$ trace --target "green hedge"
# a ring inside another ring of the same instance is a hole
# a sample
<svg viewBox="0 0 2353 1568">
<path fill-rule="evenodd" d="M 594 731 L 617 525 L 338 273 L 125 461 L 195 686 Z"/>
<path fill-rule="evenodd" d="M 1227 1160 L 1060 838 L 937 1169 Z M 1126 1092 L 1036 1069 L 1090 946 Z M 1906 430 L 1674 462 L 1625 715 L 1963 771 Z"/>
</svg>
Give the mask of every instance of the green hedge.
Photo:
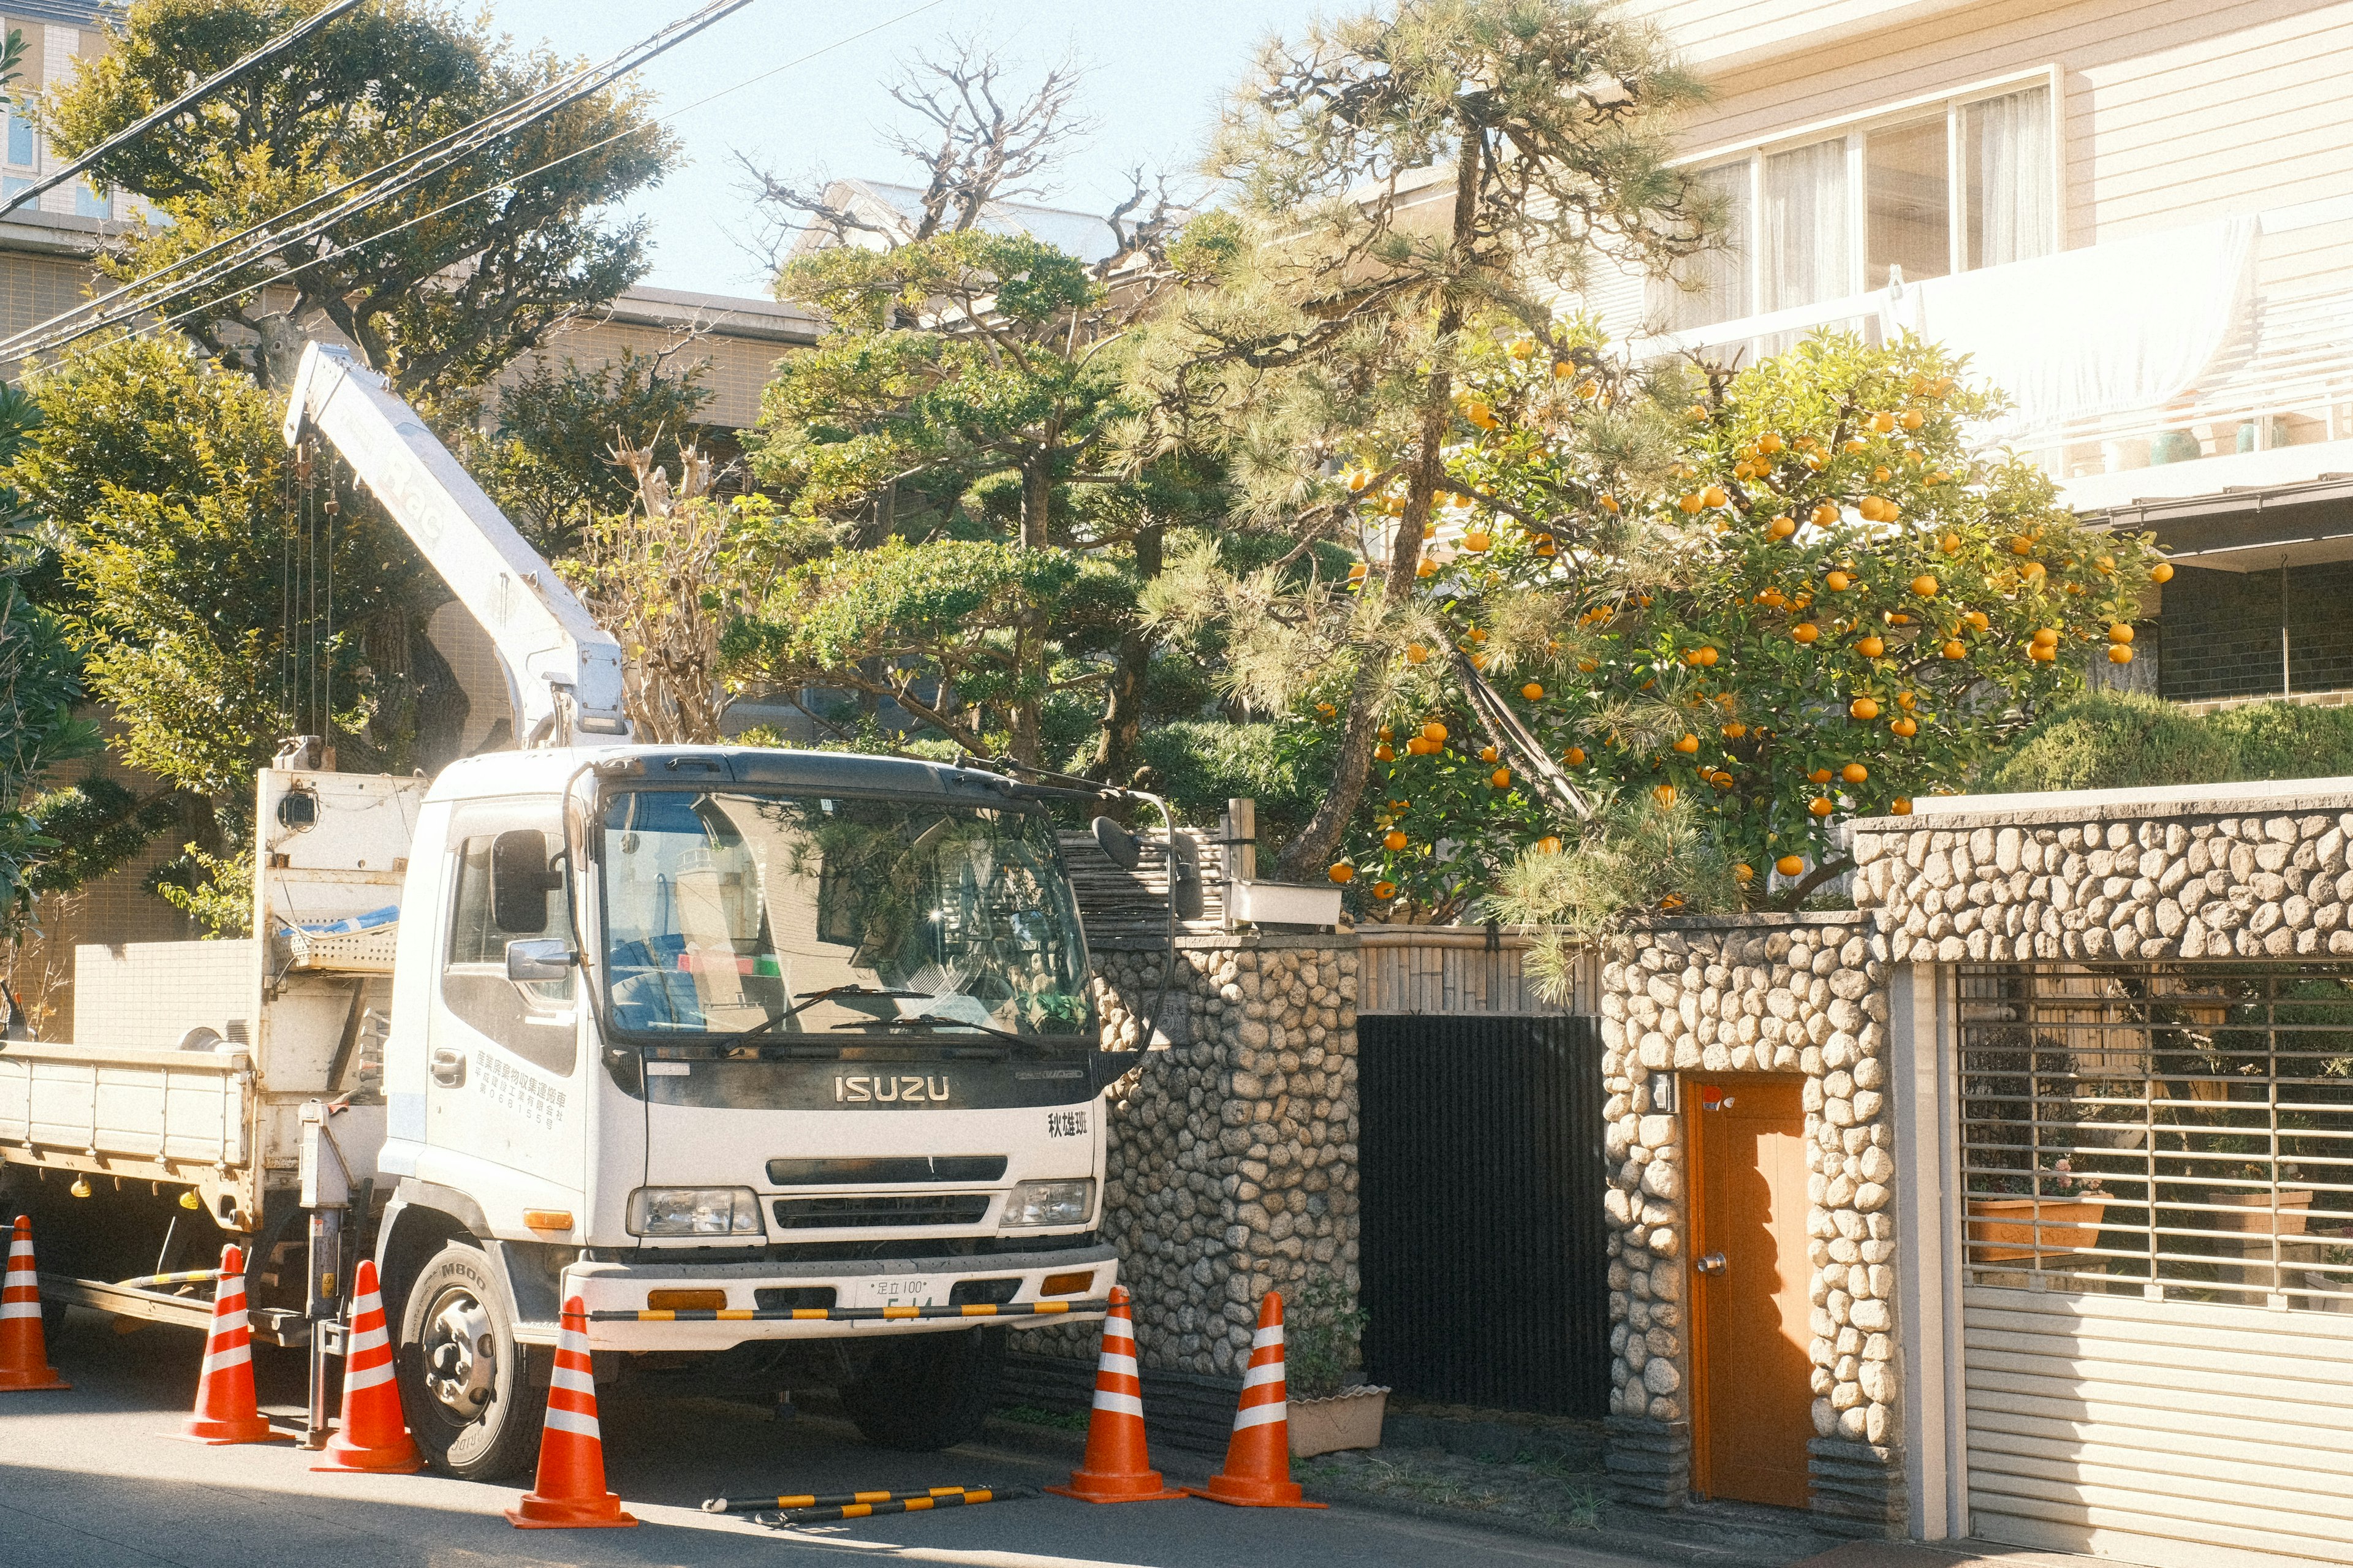
<svg viewBox="0 0 2353 1568">
<path fill-rule="evenodd" d="M 1978 786 L 1983 792 L 2001 793 L 2114 788 L 2353 775 L 2353 708 L 2322 708 L 2263 702 L 2199 716 L 2155 698 L 2093 692 L 2062 708 L 2036 725 L 1989 765 Z"/>
</svg>

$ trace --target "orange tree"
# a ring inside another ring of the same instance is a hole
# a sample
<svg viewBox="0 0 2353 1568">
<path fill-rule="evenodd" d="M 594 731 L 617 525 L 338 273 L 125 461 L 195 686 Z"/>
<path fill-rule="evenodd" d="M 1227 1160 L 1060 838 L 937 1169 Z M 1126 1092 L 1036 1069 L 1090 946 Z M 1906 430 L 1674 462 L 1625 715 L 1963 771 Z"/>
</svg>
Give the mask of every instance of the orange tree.
<svg viewBox="0 0 2353 1568">
<path fill-rule="evenodd" d="M 1961 788 L 1981 759 L 2081 682 L 2085 661 L 2129 662 L 2140 588 L 2171 574 L 2145 539 L 2090 531 L 2057 504 L 2050 481 L 2022 461 L 1973 448 L 1971 427 L 2001 405 L 1938 348 L 1912 340 L 1881 348 L 1827 334 L 1737 374 L 1704 367 L 1644 378 L 1544 340 L 1502 334 L 1465 349 L 1461 439 L 1449 450 L 1450 504 L 1430 529 L 1412 616 L 1391 637 L 1398 673 L 1366 802 L 1333 870 L 1374 917 L 1442 918 L 1509 884 L 1496 909 L 1522 918 L 1568 918 L 1581 897 L 1631 896 L 1672 908 L 1715 885 L 1736 901 L 1795 903 L 1845 867 L 1832 828 L 1851 815 L 1908 812 L 1913 795 Z M 1340 478 L 1363 512 L 1394 510 L 1375 451 Z M 1576 851 L 1621 856 L 1625 874 L 1598 889 Z M 1335 707 L 1332 694 L 1310 689 L 1300 706 L 1312 721 Z"/>
</svg>

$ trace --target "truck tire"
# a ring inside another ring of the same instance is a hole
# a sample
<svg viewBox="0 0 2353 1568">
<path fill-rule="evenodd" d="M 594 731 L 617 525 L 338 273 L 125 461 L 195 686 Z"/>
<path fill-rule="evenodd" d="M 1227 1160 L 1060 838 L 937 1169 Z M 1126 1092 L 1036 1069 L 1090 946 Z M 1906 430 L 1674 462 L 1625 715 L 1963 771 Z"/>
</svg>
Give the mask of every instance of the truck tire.
<svg viewBox="0 0 2353 1568">
<path fill-rule="evenodd" d="M 882 1342 L 865 1374 L 839 1391 L 845 1409 L 862 1435 L 877 1447 L 909 1451 L 934 1451 L 977 1436 L 997 1396 L 1007 1352 L 1007 1331 L 982 1330 L 908 1335 Z"/>
<path fill-rule="evenodd" d="M 395 1354 L 396 1377 L 406 1419 L 417 1443 L 433 1467 L 463 1479 L 496 1480 L 522 1474 L 534 1463 L 544 1415 L 545 1389 L 533 1386 L 498 1283 L 480 1248 L 452 1241 L 427 1262 L 406 1295 Z"/>
</svg>

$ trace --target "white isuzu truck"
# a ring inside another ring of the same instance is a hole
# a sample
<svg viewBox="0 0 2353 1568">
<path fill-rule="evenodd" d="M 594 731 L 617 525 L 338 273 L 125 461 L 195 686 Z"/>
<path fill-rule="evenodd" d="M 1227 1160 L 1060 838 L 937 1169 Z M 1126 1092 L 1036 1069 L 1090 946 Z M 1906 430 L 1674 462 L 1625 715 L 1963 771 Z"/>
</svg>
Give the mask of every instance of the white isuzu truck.
<svg viewBox="0 0 2353 1568">
<path fill-rule="evenodd" d="M 335 348 L 311 347 L 290 400 L 287 437 L 337 447 L 487 629 L 507 671 L 524 749 L 456 762 L 431 782 L 322 771 L 298 743 L 259 779 L 252 939 L 80 949 L 75 1040 L 0 1043 L 0 1205 L 34 1214 L 46 1298 L 144 1319 L 204 1322 L 210 1287 L 165 1277 L 205 1268 L 225 1238 L 245 1245 L 257 1340 L 312 1346 L 315 1433 L 352 1261 L 367 1247 L 382 1271 L 407 1419 L 438 1466 L 476 1479 L 522 1471 L 534 1454 L 562 1299 L 584 1297 L 599 1373 L 746 1394 L 833 1386 L 869 1437 L 895 1447 L 936 1447 L 976 1431 L 993 1393 L 1008 1327 L 1099 1317 L 1119 1265 L 1098 1234 L 1105 1145 L 1099 1094 L 1128 1059 L 1098 1052 L 1086 946 L 1047 805 L 1087 795 L 976 768 L 828 753 L 631 743 L 617 648 L 405 405 Z M 1134 841 L 1100 822 L 1106 846 L 1133 864 Z"/>
</svg>

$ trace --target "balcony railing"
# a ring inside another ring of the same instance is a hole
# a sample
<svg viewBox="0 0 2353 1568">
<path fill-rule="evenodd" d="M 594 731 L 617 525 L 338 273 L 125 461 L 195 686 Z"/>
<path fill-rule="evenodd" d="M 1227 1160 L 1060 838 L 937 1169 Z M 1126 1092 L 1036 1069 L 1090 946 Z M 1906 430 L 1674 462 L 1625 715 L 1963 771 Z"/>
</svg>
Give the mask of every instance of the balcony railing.
<svg viewBox="0 0 2353 1568">
<path fill-rule="evenodd" d="M 2221 332 L 2216 349 L 2189 384 L 2158 402 L 2075 415 L 2054 408 L 2031 420 L 2014 418 L 1985 433 L 2044 468 L 2079 510 L 2097 510 L 2143 498 L 2203 495 L 2239 486 L 2292 483 L 2353 468 L 2353 239 L 2316 280 L 2278 289 L 2249 288 Z M 1883 341 L 1901 313 L 1884 289 L 1683 331 L 1645 333 L 1627 339 L 1627 352 L 1642 360 L 1690 353 L 1741 363 L 1784 349 L 1821 328 L 1852 330 L 1873 343 Z M 2293 247 L 2306 272 L 2311 271 L 2313 229 L 2331 224 L 2353 226 L 2353 196 L 2261 214 L 2251 264 L 2260 280 L 2267 264 Z"/>
</svg>

